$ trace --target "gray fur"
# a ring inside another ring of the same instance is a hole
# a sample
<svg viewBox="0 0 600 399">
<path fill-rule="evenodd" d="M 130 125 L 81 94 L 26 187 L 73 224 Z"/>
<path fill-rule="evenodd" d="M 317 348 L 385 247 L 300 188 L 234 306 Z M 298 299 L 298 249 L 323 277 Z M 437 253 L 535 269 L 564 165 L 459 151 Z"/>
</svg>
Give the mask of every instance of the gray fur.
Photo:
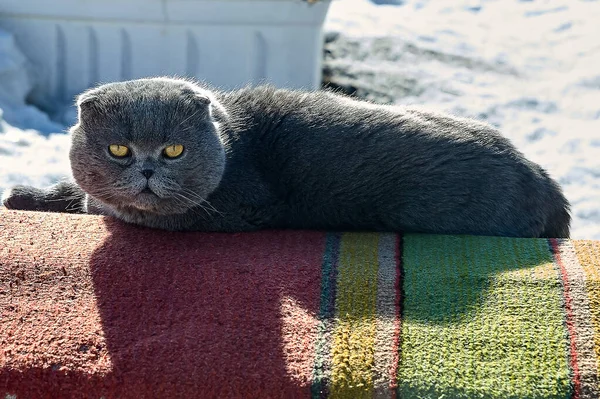
<svg viewBox="0 0 600 399">
<path fill-rule="evenodd" d="M 265 228 L 389 231 L 529 237 L 569 237 L 569 205 L 560 188 L 541 167 L 527 159 L 493 127 L 480 122 L 408 107 L 382 106 L 359 101 L 327 91 L 307 92 L 291 91 L 265 86 L 228 92 L 210 90 L 190 81 L 160 78 L 106 84 L 79 96 L 79 122 L 71 130 L 73 141 L 70 157 L 75 181 L 85 194 L 84 211 L 112 215 L 128 222 L 167 230 L 247 231 Z M 134 155 L 126 161 L 112 159 L 106 148 L 115 142 L 131 147 Z M 27 202 L 14 199 L 35 189 L 20 187 L 3 202 L 8 208 L 31 209 Z M 168 144 L 184 144 L 186 151 L 180 159 L 166 161 L 159 152 Z M 139 195 L 147 183 L 156 195 Z M 140 171 L 150 168 L 155 174 L 148 180 Z M 65 189 L 71 198 L 78 187 L 74 184 Z M 37 202 L 47 194 L 34 193 Z"/>
</svg>

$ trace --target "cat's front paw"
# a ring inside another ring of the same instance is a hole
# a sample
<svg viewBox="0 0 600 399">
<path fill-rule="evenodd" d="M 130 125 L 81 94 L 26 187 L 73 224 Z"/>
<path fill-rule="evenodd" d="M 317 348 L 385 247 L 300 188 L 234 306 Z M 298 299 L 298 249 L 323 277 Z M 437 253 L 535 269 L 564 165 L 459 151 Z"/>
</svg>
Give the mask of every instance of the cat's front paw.
<svg viewBox="0 0 600 399">
<path fill-rule="evenodd" d="M 7 209 L 22 210 L 44 210 L 44 191 L 40 189 L 31 186 L 17 185 L 4 192 L 2 196 L 2 203 Z"/>
</svg>

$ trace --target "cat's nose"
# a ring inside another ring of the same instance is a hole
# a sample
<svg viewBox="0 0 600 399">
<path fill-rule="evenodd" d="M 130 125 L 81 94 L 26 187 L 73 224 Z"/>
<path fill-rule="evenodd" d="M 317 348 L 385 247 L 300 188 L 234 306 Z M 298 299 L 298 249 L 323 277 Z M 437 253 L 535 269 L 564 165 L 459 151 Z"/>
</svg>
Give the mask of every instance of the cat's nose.
<svg viewBox="0 0 600 399">
<path fill-rule="evenodd" d="M 140 172 L 148 179 L 154 174 L 154 170 L 150 169 L 145 169 Z"/>
</svg>

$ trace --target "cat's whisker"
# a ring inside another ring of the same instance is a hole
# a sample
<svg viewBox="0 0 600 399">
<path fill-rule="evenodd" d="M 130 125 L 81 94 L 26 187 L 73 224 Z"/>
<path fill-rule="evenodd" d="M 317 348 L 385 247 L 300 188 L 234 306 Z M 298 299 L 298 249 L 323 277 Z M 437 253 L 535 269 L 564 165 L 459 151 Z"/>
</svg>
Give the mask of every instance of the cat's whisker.
<svg viewBox="0 0 600 399">
<path fill-rule="evenodd" d="M 198 208 L 204 210 L 207 214 L 211 215 L 210 214 L 203 206 L 197 204 L 193 201 L 192 201 L 188 198 L 180 194 L 176 194 L 177 196 L 172 198 L 177 201 L 178 204 L 186 208 L 187 208 L 189 212 L 190 210 L 196 214 L 198 214 L 199 213 Z M 190 203 L 197 206 L 194 206 L 190 208 Z"/>
<path fill-rule="evenodd" d="M 202 203 L 195 201 L 192 199 L 180 193 L 174 193 L 178 196 L 184 199 L 190 203 L 202 209 L 210 216 L 211 214 L 211 209 L 208 208 L 203 205 Z"/>
<path fill-rule="evenodd" d="M 204 202 L 207 200 L 192 190 L 185 188 L 181 188 L 181 190 L 187 194 L 192 196 L 196 198 L 202 202 Z"/>
<path fill-rule="evenodd" d="M 208 200 L 204 200 L 203 204 L 204 203 L 213 211 L 221 216 L 225 215 L 220 211 L 215 208 Z"/>
<path fill-rule="evenodd" d="M 181 126 L 186 122 L 188 121 L 197 115 L 197 114 L 202 110 L 198 109 L 193 114 L 186 118 L 178 124 L 175 128 L 176 129 L 177 129 Z"/>
<path fill-rule="evenodd" d="M 190 190 L 186 189 L 182 189 L 181 191 L 188 196 L 192 197 L 190 198 L 194 198 L 198 201 L 202 203 L 206 200 L 199 195 Z"/>
<path fill-rule="evenodd" d="M 71 200 L 67 206 L 66 205 L 65 211 L 69 212 L 70 211 L 75 211 L 77 212 L 83 210 L 84 206 L 83 207 L 83 202 L 79 201 L 77 202 L 73 202 L 77 199 L 75 198 Z M 75 204 L 75 206 L 72 205 Z"/>
<path fill-rule="evenodd" d="M 64 197 L 49 199 L 44 199 L 44 202 L 55 202 L 73 200 L 82 199 L 83 197 L 72 196 L 70 197 Z"/>
<path fill-rule="evenodd" d="M 197 128 L 197 126 L 193 125 L 189 125 L 189 126 L 184 128 L 180 130 L 180 133 L 185 133 L 189 131 Z"/>
<path fill-rule="evenodd" d="M 201 203 L 205 204 L 214 212 L 220 215 L 221 216 L 223 216 L 223 213 L 218 210 L 206 199 L 201 197 L 201 196 L 194 192 L 188 189 L 183 189 L 183 191 L 187 194 L 192 196 L 193 197 L 198 199 Z"/>
<path fill-rule="evenodd" d="M 196 201 L 191 198 L 188 197 L 183 194 L 179 193 L 176 193 L 176 194 L 179 198 L 183 198 L 188 204 L 192 203 L 191 204 L 199 207 L 203 209 L 209 214 L 208 209 L 199 202 Z"/>
<path fill-rule="evenodd" d="M 187 208 L 187 212 L 191 212 L 195 215 L 199 217 L 204 218 L 205 217 L 203 211 L 209 216 L 210 216 L 210 214 L 207 210 L 207 209 L 201 206 L 196 206 L 189 208 L 189 204 L 190 206 L 189 200 L 183 200 L 179 198 L 174 197 L 175 200 L 176 198 L 177 203 L 183 207 Z"/>
<path fill-rule="evenodd" d="M 173 201 L 174 199 L 178 205 L 187 209 L 189 210 L 187 211 L 191 211 L 195 214 L 199 216 L 200 212 L 197 207 L 187 208 L 189 207 L 189 203 L 186 199 L 185 201 L 180 198 L 176 197 L 173 197 Z"/>
<path fill-rule="evenodd" d="M 110 201 L 116 198 L 117 198 L 117 196 L 113 191 L 113 190 L 106 189 L 104 190 L 99 190 L 89 194 L 93 195 L 92 196 L 97 198 L 102 201 Z"/>
</svg>

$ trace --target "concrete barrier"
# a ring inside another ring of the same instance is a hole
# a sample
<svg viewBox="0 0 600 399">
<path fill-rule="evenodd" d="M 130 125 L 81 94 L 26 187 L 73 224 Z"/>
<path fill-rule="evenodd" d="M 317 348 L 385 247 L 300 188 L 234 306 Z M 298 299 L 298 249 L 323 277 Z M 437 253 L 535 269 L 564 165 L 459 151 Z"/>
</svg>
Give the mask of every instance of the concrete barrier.
<svg viewBox="0 0 600 399">
<path fill-rule="evenodd" d="M 30 99 L 50 111 L 59 103 L 66 104 L 72 102 L 76 94 L 97 83 L 168 74 L 194 77 L 219 87 L 230 89 L 250 83 L 269 82 L 281 87 L 300 88 L 317 88 L 320 82 L 322 42 L 322 26 L 330 1 L 309 2 L 302 0 L 101 0 L 3 0 L 0 6 L 0 27 L 14 34 L 18 45 L 31 62 L 31 74 L 36 85 Z"/>
</svg>

